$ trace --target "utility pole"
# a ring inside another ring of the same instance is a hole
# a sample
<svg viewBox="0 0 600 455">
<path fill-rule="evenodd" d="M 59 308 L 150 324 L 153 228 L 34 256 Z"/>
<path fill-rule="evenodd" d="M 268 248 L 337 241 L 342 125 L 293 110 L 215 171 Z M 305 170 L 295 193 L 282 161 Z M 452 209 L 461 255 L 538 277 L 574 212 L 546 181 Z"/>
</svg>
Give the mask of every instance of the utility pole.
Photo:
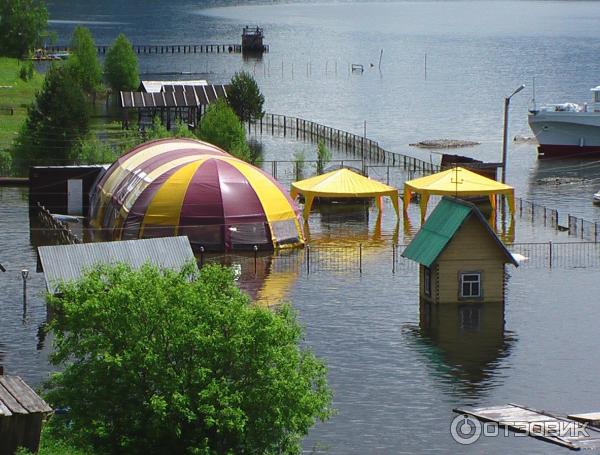
<svg viewBox="0 0 600 455">
<path fill-rule="evenodd" d="M 502 183 L 505 185 L 506 181 L 507 150 L 508 128 L 509 109 L 510 103 L 511 98 L 525 88 L 525 85 L 520 85 L 512 94 L 505 98 L 504 103 L 504 119 L 503 132 L 502 155 Z"/>
</svg>

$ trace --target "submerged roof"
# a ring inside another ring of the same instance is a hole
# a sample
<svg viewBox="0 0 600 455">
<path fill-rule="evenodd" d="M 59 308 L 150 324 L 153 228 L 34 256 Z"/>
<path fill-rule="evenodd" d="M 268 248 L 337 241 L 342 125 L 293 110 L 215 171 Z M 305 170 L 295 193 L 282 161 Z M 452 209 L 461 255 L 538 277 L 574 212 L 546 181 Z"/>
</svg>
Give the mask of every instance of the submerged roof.
<svg viewBox="0 0 600 455">
<path fill-rule="evenodd" d="M 461 167 L 456 167 L 441 172 L 405 182 L 405 187 L 411 191 L 424 192 L 429 194 L 466 196 L 475 195 L 506 193 L 513 191 L 513 187 L 496 181 Z"/>
<path fill-rule="evenodd" d="M 471 215 L 476 217 L 485 228 L 488 233 L 498 245 L 508 262 L 518 266 L 517 262 L 491 228 L 477 207 L 466 201 L 448 197 L 444 197 L 433 211 L 412 241 L 403 252 L 402 256 L 415 261 L 429 268 L 434 263 L 463 224 Z"/>
<path fill-rule="evenodd" d="M 330 172 L 293 183 L 292 184 L 292 198 L 299 193 L 311 193 L 316 196 L 337 197 L 371 197 L 381 195 L 397 195 L 399 191 L 395 188 L 390 186 L 363 176 L 346 168 L 342 168 Z"/>
<path fill-rule="evenodd" d="M 85 271 L 98 264 L 106 264 L 125 263 L 134 268 L 138 268 L 147 263 L 163 268 L 178 270 L 188 262 L 195 259 L 188 238 L 184 236 L 175 237 L 79 244 L 71 245 L 43 246 L 38 248 L 41 263 L 45 276 L 47 288 L 50 293 L 55 293 L 61 283 L 75 281 L 79 279 Z"/>
</svg>

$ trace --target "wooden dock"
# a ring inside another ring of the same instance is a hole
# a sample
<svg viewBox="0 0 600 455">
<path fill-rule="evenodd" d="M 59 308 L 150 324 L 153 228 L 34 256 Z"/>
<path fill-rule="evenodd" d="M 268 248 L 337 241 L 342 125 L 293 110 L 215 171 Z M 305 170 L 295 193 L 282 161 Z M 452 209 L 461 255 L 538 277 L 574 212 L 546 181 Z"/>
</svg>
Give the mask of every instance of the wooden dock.
<svg viewBox="0 0 600 455">
<path fill-rule="evenodd" d="M 171 44 L 167 45 L 145 44 L 133 44 L 132 47 L 136 54 L 188 54 L 207 53 L 238 54 L 242 53 L 242 44 Z M 50 54 L 58 52 L 70 52 L 69 45 L 54 45 L 46 47 L 46 51 Z M 110 47 L 109 45 L 96 45 L 98 53 L 104 55 Z M 268 52 L 269 48 L 266 44 L 263 51 Z"/>
<path fill-rule="evenodd" d="M 600 448 L 600 428 L 591 425 L 598 417 L 598 413 L 591 414 L 591 418 L 587 419 L 585 414 L 577 414 L 570 416 L 562 416 L 516 404 L 508 404 L 506 405 L 489 407 L 454 409 L 454 412 L 475 418 L 483 422 L 491 422 L 517 433 L 525 433 L 529 436 L 573 450 L 590 449 Z"/>
</svg>

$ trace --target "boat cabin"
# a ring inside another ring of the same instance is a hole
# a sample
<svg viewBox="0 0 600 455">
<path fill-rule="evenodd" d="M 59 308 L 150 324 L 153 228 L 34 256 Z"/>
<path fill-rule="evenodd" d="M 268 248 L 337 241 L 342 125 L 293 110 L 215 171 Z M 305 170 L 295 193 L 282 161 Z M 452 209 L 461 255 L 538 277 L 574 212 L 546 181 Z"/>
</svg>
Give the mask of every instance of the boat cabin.
<svg viewBox="0 0 600 455">
<path fill-rule="evenodd" d="M 518 267 L 517 262 L 498 237 L 475 205 L 456 198 L 444 197 L 430 215 L 413 240 L 403 252 L 402 256 L 420 263 L 419 282 L 420 296 L 423 301 L 439 304 L 463 302 L 465 303 L 504 302 L 505 264 L 510 263 Z"/>
</svg>

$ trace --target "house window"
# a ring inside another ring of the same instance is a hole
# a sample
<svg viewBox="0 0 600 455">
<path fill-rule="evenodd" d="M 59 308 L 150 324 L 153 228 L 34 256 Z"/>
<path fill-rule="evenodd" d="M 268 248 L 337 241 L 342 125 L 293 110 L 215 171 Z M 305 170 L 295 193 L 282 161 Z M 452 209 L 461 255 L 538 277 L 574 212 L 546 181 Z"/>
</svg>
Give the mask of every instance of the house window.
<svg viewBox="0 0 600 455">
<path fill-rule="evenodd" d="M 424 278 L 423 282 L 424 290 L 424 294 L 427 296 L 431 296 L 431 271 L 428 267 L 424 267 Z"/>
<path fill-rule="evenodd" d="M 481 297 L 481 273 L 461 273 L 460 278 L 460 296 L 463 298 L 476 298 Z"/>
</svg>

